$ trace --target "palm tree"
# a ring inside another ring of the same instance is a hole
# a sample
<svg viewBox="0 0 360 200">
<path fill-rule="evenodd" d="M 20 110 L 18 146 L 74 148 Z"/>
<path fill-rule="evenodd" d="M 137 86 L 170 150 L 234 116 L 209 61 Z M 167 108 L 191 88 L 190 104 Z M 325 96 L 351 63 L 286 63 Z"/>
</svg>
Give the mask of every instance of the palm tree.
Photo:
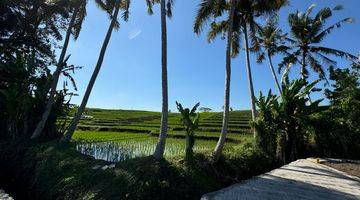
<svg viewBox="0 0 360 200">
<path fill-rule="evenodd" d="M 258 39 L 261 46 L 264 50 L 259 55 L 257 61 L 261 62 L 267 57 L 269 64 L 270 69 L 276 85 L 280 95 L 282 92 L 281 87 L 276 74 L 275 71 L 272 60 L 272 56 L 273 56 L 277 53 L 287 53 L 288 47 L 284 45 L 284 38 L 287 36 L 284 34 L 282 34 L 282 30 L 278 28 L 277 27 L 277 20 L 271 19 L 270 19 L 264 27 L 259 27 L 258 32 Z"/>
<path fill-rule="evenodd" d="M 174 3 L 174 0 L 146 0 L 148 7 L 148 13 L 153 15 L 153 5 L 160 2 L 161 16 L 161 51 L 162 73 L 162 107 L 161 124 L 160 129 L 159 140 L 157 143 L 153 156 L 157 159 L 161 159 L 163 156 L 165 150 L 165 146 L 167 134 L 168 122 L 168 91 L 167 68 L 167 28 L 166 17 L 172 18 L 172 7 Z"/>
<path fill-rule="evenodd" d="M 331 55 L 339 57 L 344 57 L 351 60 L 356 60 L 357 57 L 349 53 L 343 51 L 322 46 L 320 44 L 325 38 L 329 34 L 336 28 L 340 28 L 345 23 L 352 23 L 352 18 L 345 18 L 324 29 L 325 23 L 332 15 L 333 11 L 341 10 L 343 7 L 339 5 L 333 9 L 326 7 L 322 9 L 312 18 L 310 15 L 315 5 L 311 5 L 305 13 L 297 12 L 289 15 L 288 20 L 291 30 L 291 38 L 286 39 L 290 42 L 293 52 L 284 59 L 280 65 L 280 69 L 291 63 L 299 63 L 301 67 L 301 75 L 303 79 L 307 79 L 308 75 L 308 71 L 306 67 L 309 65 L 315 72 L 319 74 L 320 79 L 326 79 L 325 70 L 324 72 L 323 65 L 328 67 L 336 65 L 336 62 L 326 55 Z M 321 65 L 319 60 L 323 63 Z"/>
<path fill-rule="evenodd" d="M 256 115 L 256 110 L 254 90 L 251 68 L 250 63 L 250 56 L 249 35 L 252 42 L 252 50 L 258 51 L 259 47 L 258 42 L 256 38 L 256 33 L 260 26 L 257 24 L 256 19 L 257 17 L 267 15 L 272 15 L 279 10 L 283 6 L 287 5 L 288 1 L 286 0 L 271 1 L 265 0 L 240 0 L 238 5 L 239 19 L 235 19 L 242 22 L 242 29 L 244 36 L 244 41 L 246 56 L 246 65 L 248 82 L 249 86 L 251 105 L 252 120 L 255 121 Z M 254 136 L 256 136 L 256 132 L 254 129 Z"/>
<path fill-rule="evenodd" d="M 232 33 L 234 33 L 234 23 L 235 5 L 235 0 L 230 0 L 230 9 L 228 9 L 228 20 L 218 24 L 214 22 L 212 24 L 211 30 L 208 34 L 208 41 L 209 41 L 222 31 L 219 30 L 226 30 L 227 32 L 226 62 L 225 75 L 225 89 L 224 106 L 222 126 L 220 137 L 214 150 L 214 156 L 215 160 L 218 160 L 222 152 L 225 142 L 227 132 L 229 117 L 230 92 L 231 72 L 231 57 L 232 51 L 233 37 L 238 37 Z M 194 25 L 194 31 L 196 34 L 200 34 L 202 30 L 203 25 L 208 21 L 215 18 L 220 17 L 225 10 L 227 6 L 227 2 L 220 3 L 210 0 L 203 0 L 199 6 L 200 7 L 197 13 Z M 221 28 L 218 27 L 221 26 Z"/>
<path fill-rule="evenodd" d="M 108 29 L 101 49 L 96 66 L 89 82 L 85 93 L 81 103 L 68 129 L 65 134 L 61 140 L 63 142 L 68 142 L 70 141 L 85 108 L 90 95 L 92 89 L 95 83 L 97 77 L 102 65 L 108 44 L 110 40 L 112 32 L 114 28 L 119 29 L 119 24 L 117 20 L 120 8 L 124 9 L 123 17 L 126 22 L 129 16 L 129 10 L 130 0 L 118 0 L 114 1 L 110 0 L 97 0 L 97 3 L 105 10 L 110 14 L 111 22 Z"/>
<path fill-rule="evenodd" d="M 52 76 L 52 79 L 50 87 L 50 91 L 47 104 L 46 105 L 45 110 L 40 121 L 37 126 L 30 139 L 38 138 L 42 132 L 44 128 L 51 111 L 53 105 L 55 101 L 55 97 L 56 89 L 60 76 L 65 64 L 64 62 L 71 34 L 73 34 L 75 40 L 78 38 L 81 28 L 82 23 L 86 15 L 86 0 L 82 0 L 78 1 L 72 1 L 69 8 L 73 9 L 72 16 L 67 29 L 64 42 L 60 56 L 54 72 Z"/>
<path fill-rule="evenodd" d="M 256 114 L 256 110 L 254 90 L 250 62 L 250 50 L 255 51 L 259 51 L 259 41 L 257 40 L 256 33 L 260 26 L 255 22 L 256 17 L 261 16 L 267 15 L 271 16 L 283 6 L 287 4 L 287 0 L 272 1 L 262 0 L 236 0 L 236 5 L 234 13 L 233 31 L 235 32 L 232 38 L 232 56 L 235 57 L 238 55 L 240 46 L 239 42 L 242 34 L 244 35 L 244 43 L 246 55 L 246 63 L 247 75 L 249 86 L 251 105 L 252 119 L 255 120 Z M 227 19 L 219 22 L 212 22 L 212 30 L 209 34 L 209 39 L 211 40 L 219 34 L 224 33 L 228 23 Z M 215 12 L 223 12 L 220 8 Z M 249 41 L 251 41 L 252 47 L 250 47 Z M 255 129 L 254 131 L 254 137 L 256 134 Z M 223 5 L 222 9 L 226 9 Z"/>
</svg>

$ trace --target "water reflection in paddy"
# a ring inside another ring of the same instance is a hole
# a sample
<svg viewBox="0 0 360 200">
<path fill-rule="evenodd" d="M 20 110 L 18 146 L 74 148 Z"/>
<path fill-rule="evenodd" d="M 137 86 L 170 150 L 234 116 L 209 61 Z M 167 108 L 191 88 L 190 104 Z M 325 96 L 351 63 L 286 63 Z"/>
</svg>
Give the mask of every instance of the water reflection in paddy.
<svg viewBox="0 0 360 200">
<path fill-rule="evenodd" d="M 113 162 L 123 161 L 124 160 L 137 157 L 147 156 L 151 155 L 154 151 L 156 146 L 157 138 L 146 138 L 142 139 L 119 141 L 98 142 L 86 143 L 78 143 L 75 148 L 80 152 L 86 155 L 89 155 L 97 159 Z M 185 141 L 180 139 L 167 139 L 165 151 L 165 156 L 172 156 L 177 155 L 184 154 L 185 150 Z M 204 151 L 211 150 L 215 146 L 215 142 L 203 141 L 195 144 L 194 151 Z"/>
</svg>

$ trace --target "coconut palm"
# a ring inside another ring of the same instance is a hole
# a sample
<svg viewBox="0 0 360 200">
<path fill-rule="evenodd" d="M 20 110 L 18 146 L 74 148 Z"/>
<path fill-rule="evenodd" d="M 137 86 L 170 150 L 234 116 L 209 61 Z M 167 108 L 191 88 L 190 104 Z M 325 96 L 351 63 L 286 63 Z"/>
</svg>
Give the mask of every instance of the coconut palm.
<svg viewBox="0 0 360 200">
<path fill-rule="evenodd" d="M 284 45 L 284 38 L 287 36 L 284 34 L 282 34 L 282 30 L 277 27 L 277 20 L 272 19 L 268 20 L 266 25 L 263 27 L 259 27 L 258 32 L 258 40 L 260 44 L 263 49 L 259 55 L 257 61 L 261 62 L 267 57 L 269 64 L 270 69 L 276 85 L 277 89 L 279 90 L 279 94 L 281 94 L 281 87 L 276 74 L 275 71 L 272 60 L 272 56 L 273 56 L 278 53 L 287 53 L 288 47 Z"/>
<path fill-rule="evenodd" d="M 97 77 L 102 65 L 108 44 L 110 40 L 113 29 L 119 29 L 119 23 L 117 20 L 120 8 L 124 9 L 124 12 L 122 16 L 125 21 L 127 21 L 129 16 L 129 12 L 130 0 L 97 0 L 98 5 L 100 6 L 110 14 L 111 21 L 104 40 L 98 59 L 96 66 L 89 82 L 85 93 L 81 103 L 71 123 L 70 124 L 68 129 L 65 134 L 61 140 L 62 142 L 66 142 L 70 141 L 85 108 L 91 92 L 94 85 Z"/>
<path fill-rule="evenodd" d="M 290 55 L 286 56 L 280 65 L 280 69 L 292 63 L 299 63 L 301 67 L 301 74 L 302 78 L 307 79 L 308 75 L 308 71 L 307 66 L 309 65 L 313 71 L 319 74 L 320 79 L 327 79 L 323 68 L 324 66 L 328 67 L 336 65 L 336 61 L 332 60 L 328 55 L 340 57 L 344 57 L 351 60 L 356 60 L 357 57 L 344 51 L 322 46 L 321 43 L 326 37 L 329 34 L 336 28 L 340 28 L 345 23 L 352 23 L 352 18 L 345 18 L 326 28 L 324 28 L 327 20 L 331 17 L 334 11 L 342 10 L 343 6 L 337 6 L 333 9 L 326 7 L 322 9 L 312 18 L 310 15 L 315 6 L 314 4 L 309 7 L 305 13 L 297 11 L 297 12 L 289 15 L 288 20 L 291 30 L 291 34 L 292 38 L 288 38 L 293 51 Z"/>
<path fill-rule="evenodd" d="M 256 114 L 256 110 L 254 90 L 251 68 L 250 63 L 250 55 L 249 36 L 252 42 L 252 48 L 255 52 L 259 49 L 259 45 L 256 37 L 256 33 L 259 28 L 259 26 L 256 21 L 257 17 L 266 15 L 270 16 L 277 12 L 283 6 L 287 5 L 288 1 L 286 0 L 273 1 L 269 0 L 239 0 L 238 10 L 241 14 L 237 15 L 241 18 L 235 20 L 242 21 L 242 25 L 244 37 L 244 43 L 246 55 L 246 65 L 248 82 L 249 86 L 251 105 L 252 120 L 255 121 Z M 255 129 L 254 131 L 254 137 L 256 134 Z"/>
<path fill-rule="evenodd" d="M 259 51 L 259 41 L 257 40 L 256 33 L 259 28 L 260 27 L 256 21 L 256 18 L 260 16 L 271 16 L 275 14 L 281 7 L 287 4 L 287 0 L 272 1 L 264 0 L 236 0 L 236 7 L 234 13 L 234 19 L 233 28 L 235 33 L 232 38 L 232 56 L 235 57 L 238 55 L 240 46 L 240 38 L 243 33 L 246 59 L 246 66 L 249 89 L 250 94 L 251 106 L 252 119 L 255 120 L 256 114 L 256 110 L 254 90 L 253 83 L 252 75 L 250 63 L 250 51 Z M 211 41 L 215 36 L 224 32 L 228 23 L 227 19 L 219 22 L 212 22 L 212 29 L 213 29 L 209 35 Z M 254 137 L 256 133 L 254 129 Z M 224 6 L 228 8 L 230 6 Z"/>
<path fill-rule="evenodd" d="M 226 30 L 227 34 L 226 60 L 225 77 L 225 89 L 224 106 L 222 126 L 221 133 L 218 141 L 214 151 L 214 156 L 215 160 L 218 160 L 222 152 L 225 142 L 227 132 L 229 117 L 230 90 L 231 74 L 231 50 L 233 49 L 232 45 L 233 37 L 237 38 L 237 34 L 234 35 L 234 18 L 236 2 L 235 0 L 230 0 L 229 2 L 223 1 L 203 0 L 200 4 L 198 9 L 197 14 L 194 25 L 194 31 L 196 34 L 200 34 L 205 23 L 209 21 L 217 18 L 222 16 L 229 4 L 231 9 L 228 9 L 228 15 L 227 20 L 222 22 L 218 24 L 214 22 L 212 23 L 210 32 L 208 34 L 208 41 L 210 41 L 219 33 L 223 30 Z"/>
<path fill-rule="evenodd" d="M 38 138 L 42 132 L 44 128 L 51 111 L 53 105 L 55 101 L 55 97 L 56 89 L 61 73 L 64 68 L 65 63 L 64 62 L 71 34 L 73 34 L 75 40 L 78 38 L 81 28 L 83 22 L 86 15 L 86 5 L 87 1 L 85 0 L 70 1 L 70 9 L 72 9 L 72 16 L 67 29 L 64 42 L 60 56 L 56 66 L 56 69 L 53 74 L 51 83 L 50 87 L 50 91 L 47 104 L 46 105 L 45 110 L 40 121 L 37 126 L 30 139 Z"/>
<path fill-rule="evenodd" d="M 146 0 L 148 7 L 148 13 L 153 15 L 153 8 L 154 4 L 160 3 L 161 17 L 161 51 L 162 73 L 162 106 L 161 125 L 160 129 L 159 140 L 157 143 L 153 156 L 157 159 L 161 159 L 164 153 L 167 134 L 168 120 L 168 91 L 167 68 L 167 26 L 166 17 L 172 18 L 172 8 L 175 0 Z"/>
</svg>

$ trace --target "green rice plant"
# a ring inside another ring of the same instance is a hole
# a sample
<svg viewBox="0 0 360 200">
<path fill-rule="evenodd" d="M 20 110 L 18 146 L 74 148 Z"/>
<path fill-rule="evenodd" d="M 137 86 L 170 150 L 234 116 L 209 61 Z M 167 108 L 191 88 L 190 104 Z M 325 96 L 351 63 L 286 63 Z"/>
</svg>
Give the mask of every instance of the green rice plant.
<svg viewBox="0 0 360 200">
<path fill-rule="evenodd" d="M 157 140 L 156 138 L 148 137 L 142 138 L 135 138 L 122 140 L 102 142 L 81 142 L 77 143 L 76 148 L 81 153 L 92 156 L 96 159 L 100 159 L 112 162 L 124 161 L 125 160 L 137 157 L 149 156 L 154 152 Z M 177 156 L 185 154 L 185 141 L 180 139 L 175 139 L 169 138 L 164 152 L 165 157 L 170 157 Z M 216 143 L 215 141 L 200 141 L 196 143 L 193 149 L 196 152 L 209 152 L 215 147 Z"/>
</svg>

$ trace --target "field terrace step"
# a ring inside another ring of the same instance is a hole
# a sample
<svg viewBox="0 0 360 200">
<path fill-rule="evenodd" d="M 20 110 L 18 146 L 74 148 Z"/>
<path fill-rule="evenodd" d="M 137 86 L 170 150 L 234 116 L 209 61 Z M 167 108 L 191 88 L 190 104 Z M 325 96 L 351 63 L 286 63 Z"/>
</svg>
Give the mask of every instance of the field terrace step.
<svg viewBox="0 0 360 200">
<path fill-rule="evenodd" d="M 79 125 L 77 128 L 77 130 L 86 131 L 101 131 L 118 132 L 123 132 L 140 133 L 149 133 L 153 130 L 149 129 L 142 128 L 136 127 L 138 128 L 119 127 L 115 127 L 99 126 L 85 126 Z"/>
<path fill-rule="evenodd" d="M 241 129 L 249 129 L 251 128 L 250 125 L 245 125 L 247 124 L 242 125 L 232 124 L 228 124 L 228 128 Z M 221 128 L 222 126 L 222 124 L 199 124 L 199 127 L 204 127 L 217 128 Z"/>
<path fill-rule="evenodd" d="M 121 122 L 130 122 L 128 123 L 141 122 L 148 121 L 160 119 L 160 116 L 142 116 L 144 117 L 139 117 L 121 118 L 115 118 L 111 119 L 107 118 L 95 118 L 91 120 L 87 120 L 87 121 L 98 122 L 102 123 L 103 122 L 107 123 L 108 122 L 112 122 L 116 123 Z"/>
<path fill-rule="evenodd" d="M 229 123 L 227 124 L 250 124 L 250 121 L 249 120 L 243 121 L 238 121 L 231 120 L 227 122 Z M 221 121 L 205 120 L 204 121 L 200 121 L 200 123 L 211 123 L 218 124 L 222 124 L 222 119 Z"/>
<path fill-rule="evenodd" d="M 217 136 L 213 136 L 199 135 L 195 135 L 194 138 L 200 140 L 212 140 L 216 141 L 220 138 Z M 183 133 L 170 133 L 172 134 L 168 134 L 167 137 L 172 138 L 185 139 L 186 135 Z M 239 143 L 241 142 L 240 139 L 230 138 L 232 137 L 227 137 L 225 140 L 225 141 L 233 143 Z M 158 137 L 159 135 L 159 133 L 155 132 L 151 132 L 150 135 L 153 136 Z"/>
<path fill-rule="evenodd" d="M 199 124 L 210 125 L 222 125 L 222 121 L 215 122 L 213 121 L 200 121 Z M 241 125 L 249 125 L 250 123 L 250 121 L 229 121 L 228 124 Z"/>
<path fill-rule="evenodd" d="M 203 132 L 221 132 L 221 128 L 198 128 L 197 132 L 198 131 Z M 230 129 L 230 128 L 226 131 L 229 133 L 241 133 L 248 132 L 250 128 L 244 129 Z M 182 127 L 177 127 L 172 129 L 174 131 L 184 131 L 184 128 Z"/>
<path fill-rule="evenodd" d="M 136 127 L 145 128 L 152 128 L 150 129 L 156 128 L 156 129 L 160 128 L 160 124 L 128 124 L 123 126 L 128 127 L 126 128 L 131 127 L 138 128 Z M 242 125 L 234 124 L 230 124 L 229 123 L 228 128 L 233 129 L 248 129 L 252 128 L 250 126 L 246 124 Z M 220 130 L 222 126 L 221 125 L 223 124 L 199 124 L 199 128 L 216 128 Z M 117 124 L 111 125 L 99 125 L 93 124 L 95 125 L 89 124 L 82 124 L 80 125 L 87 126 L 85 125 L 91 126 L 95 126 L 102 127 L 102 126 L 106 127 L 110 126 L 114 127 L 116 126 L 119 128 L 123 127 L 122 126 Z M 184 127 L 178 124 L 169 124 L 168 127 L 170 129 L 175 129 L 182 130 L 183 128 Z"/>
</svg>

